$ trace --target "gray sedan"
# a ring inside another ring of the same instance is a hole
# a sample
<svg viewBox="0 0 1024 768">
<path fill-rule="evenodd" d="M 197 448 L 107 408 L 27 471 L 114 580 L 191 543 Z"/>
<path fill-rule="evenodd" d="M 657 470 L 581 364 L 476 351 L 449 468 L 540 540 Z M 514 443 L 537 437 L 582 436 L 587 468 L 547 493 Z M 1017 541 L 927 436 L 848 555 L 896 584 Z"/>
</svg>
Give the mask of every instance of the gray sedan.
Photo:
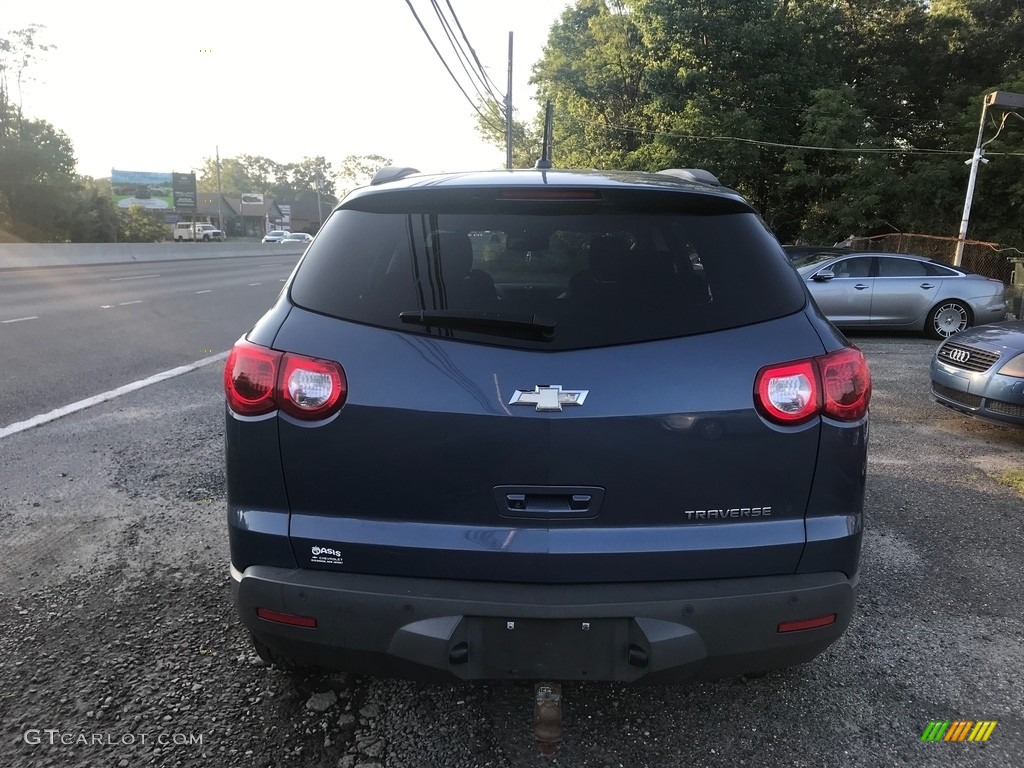
<svg viewBox="0 0 1024 768">
<path fill-rule="evenodd" d="M 1018 320 L 992 324 L 973 328 L 945 342 L 936 350 L 930 369 L 932 395 L 938 403 L 968 415 L 987 420 L 1024 427 L 1024 321 Z"/>
<path fill-rule="evenodd" d="M 853 253 L 845 255 L 817 254 L 806 261 L 794 264 L 820 308 L 836 326 L 849 328 L 922 331 L 934 338 L 947 338 L 971 326 L 1003 320 L 1006 309 L 1004 284 L 1000 281 L 964 271 L 922 256 L 886 253 Z"/>
</svg>

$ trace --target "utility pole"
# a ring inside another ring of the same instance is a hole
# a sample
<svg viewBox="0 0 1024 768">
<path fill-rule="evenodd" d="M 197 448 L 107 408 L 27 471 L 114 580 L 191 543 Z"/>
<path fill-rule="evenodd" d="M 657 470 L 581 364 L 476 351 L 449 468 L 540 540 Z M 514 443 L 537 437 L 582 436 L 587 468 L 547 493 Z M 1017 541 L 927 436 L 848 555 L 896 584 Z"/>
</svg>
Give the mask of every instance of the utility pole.
<svg viewBox="0 0 1024 768">
<path fill-rule="evenodd" d="M 953 262 L 954 266 L 961 266 L 966 238 L 978 171 L 984 155 L 983 144 L 983 137 L 986 113 L 989 102 L 988 96 L 986 96 L 983 105 L 976 145 L 972 159 L 968 162 L 971 166 L 962 217 Z"/>
<path fill-rule="evenodd" d="M 323 221 L 321 199 L 321 193 L 322 179 L 320 170 L 318 169 L 316 181 L 316 186 L 318 209 L 318 226 L 317 233 L 322 226 Z"/>
<path fill-rule="evenodd" d="M 981 164 L 989 162 L 984 157 L 984 150 L 983 137 L 986 115 L 988 107 L 992 106 L 1011 111 L 1024 109 L 1024 94 L 1001 91 L 994 91 L 985 96 L 982 109 L 976 146 L 971 160 L 967 161 L 971 166 L 964 206 L 953 262 L 954 266 L 961 266 L 978 171 Z"/>
<path fill-rule="evenodd" d="M 512 149 L 513 116 L 512 107 L 512 94 L 513 82 L 512 78 L 513 68 L 513 32 L 509 30 L 508 39 L 508 63 L 507 90 L 505 102 L 506 154 L 506 168 L 511 170 L 513 166 Z"/>
<path fill-rule="evenodd" d="M 222 205 L 221 172 L 219 154 L 219 145 L 215 145 L 216 159 L 217 189 L 218 199 L 217 198 L 218 208 L 218 228 L 221 229 L 223 238 L 226 240 L 227 236 L 227 229 L 223 220 Z"/>
</svg>

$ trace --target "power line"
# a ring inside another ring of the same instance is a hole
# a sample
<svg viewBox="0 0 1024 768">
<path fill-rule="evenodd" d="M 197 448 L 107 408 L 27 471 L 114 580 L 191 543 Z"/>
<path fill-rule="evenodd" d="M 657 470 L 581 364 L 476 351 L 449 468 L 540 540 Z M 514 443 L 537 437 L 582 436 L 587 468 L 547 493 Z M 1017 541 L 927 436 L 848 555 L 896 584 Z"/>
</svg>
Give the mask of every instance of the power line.
<svg viewBox="0 0 1024 768">
<path fill-rule="evenodd" d="M 407 5 L 432 48 L 453 81 L 473 109 L 488 126 L 495 130 L 501 130 L 491 120 L 490 118 L 481 111 L 479 107 L 469 95 L 450 68 L 447 62 L 437 47 L 413 6 L 411 0 L 406 0 Z"/>
<path fill-rule="evenodd" d="M 466 34 L 450 1 L 446 0 L 447 6 L 476 64 L 477 70 L 483 77 L 489 85 L 489 89 L 496 101 L 500 103 L 504 97 L 504 95 L 486 72 Z"/>
<path fill-rule="evenodd" d="M 593 121 L 576 118 L 577 121 L 606 130 L 614 130 L 632 133 L 679 139 L 743 143 L 752 145 L 776 148 L 829 152 L 863 154 L 942 155 L 971 156 L 970 152 L 960 150 L 934 149 L 911 147 L 900 148 L 872 147 L 837 147 L 796 144 L 725 135 L 706 135 L 661 131 L 614 124 L 603 124 Z M 1024 157 L 1024 153 L 1006 152 L 986 152 L 986 156 L 1001 156 Z"/>
<path fill-rule="evenodd" d="M 462 47 L 449 21 L 444 14 L 437 0 L 431 0 L 431 4 L 461 67 L 469 79 L 470 84 L 476 92 L 480 99 L 485 103 L 493 100 L 497 101 L 487 88 L 487 84 L 482 76 L 474 68 L 469 56 Z"/>
</svg>

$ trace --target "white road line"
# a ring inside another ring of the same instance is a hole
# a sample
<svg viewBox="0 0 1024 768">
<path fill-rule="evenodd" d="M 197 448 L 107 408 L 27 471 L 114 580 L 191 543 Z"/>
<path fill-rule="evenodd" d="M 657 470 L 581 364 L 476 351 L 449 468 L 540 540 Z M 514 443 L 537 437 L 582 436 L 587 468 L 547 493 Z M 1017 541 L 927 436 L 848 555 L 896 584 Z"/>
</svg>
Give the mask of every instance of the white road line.
<svg viewBox="0 0 1024 768">
<path fill-rule="evenodd" d="M 142 302 L 141 300 L 136 300 L 132 301 L 124 302 L 118 304 L 118 306 L 126 306 L 143 303 Z"/>
<path fill-rule="evenodd" d="M 108 280 L 112 282 L 133 280 L 149 278 L 160 277 L 160 275 L 156 274 L 149 275 L 144 275 L 114 278 Z"/>
<path fill-rule="evenodd" d="M 130 383 L 109 391 L 62 407 L 0 429 L 0 439 L 49 422 L 143 388 L 184 374 L 223 360 L 227 358 L 229 352 L 223 352 L 186 365 L 158 373 L 147 378 Z"/>
<path fill-rule="evenodd" d="M 286 279 L 280 279 L 279 282 L 286 282 Z"/>
<path fill-rule="evenodd" d="M 254 286 L 258 286 L 262 284 L 258 282 L 256 282 L 254 283 L 247 284 L 251 287 Z"/>
<path fill-rule="evenodd" d="M 25 321 L 31 320 L 38 319 L 38 316 L 27 316 L 29 317 L 24 317 L 0 321 L 0 323 L 5 324 L 15 323 Z"/>
<path fill-rule="evenodd" d="M 198 295 L 199 294 L 204 294 L 209 293 L 212 291 L 209 289 L 207 290 L 202 290 L 194 292 Z"/>
<path fill-rule="evenodd" d="M 113 305 L 101 305 L 100 308 L 103 309 L 108 309 L 113 307 Z"/>
</svg>

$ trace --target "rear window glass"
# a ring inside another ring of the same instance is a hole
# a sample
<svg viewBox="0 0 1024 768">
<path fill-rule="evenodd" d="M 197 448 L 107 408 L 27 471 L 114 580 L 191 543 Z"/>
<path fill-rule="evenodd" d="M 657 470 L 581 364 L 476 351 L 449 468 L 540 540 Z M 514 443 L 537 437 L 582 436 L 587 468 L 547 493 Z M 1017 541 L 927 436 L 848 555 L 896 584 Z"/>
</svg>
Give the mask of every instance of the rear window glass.
<svg viewBox="0 0 1024 768">
<path fill-rule="evenodd" d="M 755 323 L 796 312 L 806 303 L 803 286 L 778 245 L 751 211 L 713 213 L 704 202 L 701 211 L 642 210 L 553 203 L 516 210 L 515 204 L 491 203 L 500 210 L 396 211 L 339 210 L 330 217 L 297 270 L 290 294 L 297 306 L 343 319 L 408 332 L 500 345 L 553 350 L 576 349 L 691 335 Z M 473 319 L 539 320 L 554 329 L 543 338 L 519 338 L 498 324 L 474 326 Z M 423 312 L 468 318 L 467 322 L 409 323 L 409 313 Z"/>
</svg>

